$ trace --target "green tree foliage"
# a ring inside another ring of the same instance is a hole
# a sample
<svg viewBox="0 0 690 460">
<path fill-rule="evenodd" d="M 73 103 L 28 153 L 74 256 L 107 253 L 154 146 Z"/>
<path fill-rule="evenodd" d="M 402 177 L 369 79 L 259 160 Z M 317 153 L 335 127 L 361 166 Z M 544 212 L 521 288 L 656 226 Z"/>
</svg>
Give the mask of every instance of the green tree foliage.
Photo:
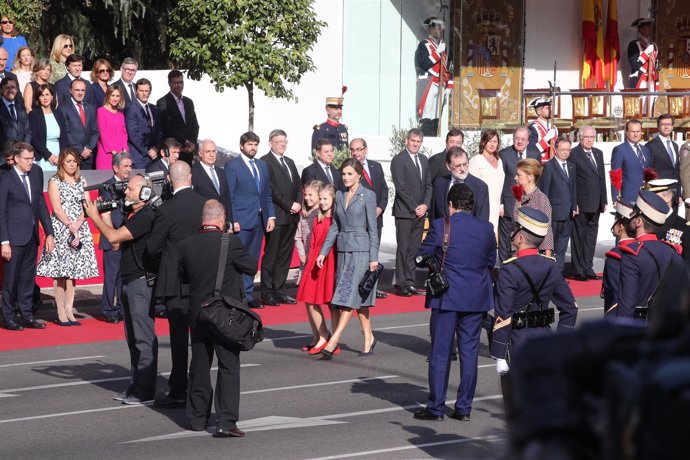
<svg viewBox="0 0 690 460">
<path fill-rule="evenodd" d="M 243 86 L 247 89 L 249 113 L 248 121 L 249 129 L 253 129 L 254 111 L 254 87 L 271 97 L 291 99 L 294 95 L 289 85 L 299 83 L 303 74 L 316 68 L 308 54 L 313 47 L 325 22 L 318 20 L 310 0 L 179 0 L 177 7 L 171 13 L 171 23 L 176 25 L 169 28 L 170 46 L 170 56 L 175 63 L 187 69 L 190 77 L 198 80 L 205 74 L 209 75 L 217 91 Z"/>
<path fill-rule="evenodd" d="M 15 29 L 21 35 L 27 36 L 31 37 L 38 30 L 42 15 L 48 7 L 48 0 L 2 0 L 0 3 L 0 15 L 6 16 L 12 19 L 15 24 Z"/>
</svg>

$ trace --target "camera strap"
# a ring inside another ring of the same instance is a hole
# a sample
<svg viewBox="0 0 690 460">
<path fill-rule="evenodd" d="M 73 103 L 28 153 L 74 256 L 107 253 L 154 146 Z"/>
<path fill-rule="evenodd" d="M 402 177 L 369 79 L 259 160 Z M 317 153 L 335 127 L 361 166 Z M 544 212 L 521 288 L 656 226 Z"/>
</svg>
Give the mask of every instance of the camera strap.
<svg viewBox="0 0 690 460">
<path fill-rule="evenodd" d="M 548 277 L 548 273 L 541 282 L 538 287 L 535 288 L 533 281 L 523 267 L 516 261 L 514 265 L 521 271 L 528 283 L 532 293 L 532 297 L 523 311 L 528 311 L 531 304 L 536 300 L 539 310 L 543 310 L 543 305 L 541 300 L 539 294 L 545 282 Z"/>
<path fill-rule="evenodd" d="M 450 222 L 450 218 L 446 217 L 444 220 L 444 231 L 442 247 L 442 253 L 443 253 L 441 262 L 440 267 L 440 271 L 443 271 L 446 254 L 449 246 L 450 232 L 451 223 Z"/>
<path fill-rule="evenodd" d="M 229 247 L 229 234 L 223 232 L 221 239 L 221 243 L 219 260 L 217 270 L 217 274 L 214 289 L 214 296 L 220 295 L 222 288 L 225 269 Z"/>
</svg>

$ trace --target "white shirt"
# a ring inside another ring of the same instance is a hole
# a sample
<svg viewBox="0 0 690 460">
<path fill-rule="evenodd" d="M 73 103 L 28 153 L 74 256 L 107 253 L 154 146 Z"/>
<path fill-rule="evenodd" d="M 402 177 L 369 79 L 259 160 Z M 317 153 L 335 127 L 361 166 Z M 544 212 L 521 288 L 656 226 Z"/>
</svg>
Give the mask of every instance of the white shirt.
<svg viewBox="0 0 690 460">
<path fill-rule="evenodd" d="M 240 154 L 241 159 L 243 160 L 252 175 L 253 176 L 255 172 L 250 163 L 251 160 L 254 160 L 254 165 L 256 172 L 256 174 L 260 182 L 261 175 L 260 177 L 260 175 L 258 166 L 256 166 L 256 160 L 255 158 L 251 159 L 246 155 L 244 154 Z"/>
<path fill-rule="evenodd" d="M 206 173 L 213 184 L 217 182 L 219 187 L 220 187 L 220 181 L 213 165 L 209 165 L 203 162 L 201 162 L 202 167 L 203 169 Z M 215 181 L 214 178 L 214 174 L 215 176 Z"/>
<path fill-rule="evenodd" d="M 278 155 L 274 152 L 271 149 L 271 153 L 281 165 L 282 166 L 281 158 L 283 158 L 283 156 Z M 292 178 L 292 174 L 289 167 L 290 166 L 286 163 L 288 162 L 284 160 L 287 167 L 288 173 L 291 181 L 293 180 Z"/>
<path fill-rule="evenodd" d="M 188 186 L 183 186 L 178 188 L 174 190 L 173 191 L 173 195 L 175 195 L 179 192 L 185 189 L 188 189 L 192 187 L 191 185 L 186 185 Z"/>
</svg>

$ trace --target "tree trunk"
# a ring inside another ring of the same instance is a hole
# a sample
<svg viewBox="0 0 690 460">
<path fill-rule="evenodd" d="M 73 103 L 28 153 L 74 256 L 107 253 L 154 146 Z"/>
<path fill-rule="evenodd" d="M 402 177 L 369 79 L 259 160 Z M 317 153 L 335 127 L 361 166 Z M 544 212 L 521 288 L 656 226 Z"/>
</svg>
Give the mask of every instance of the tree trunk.
<svg viewBox="0 0 690 460">
<path fill-rule="evenodd" d="M 255 106 L 254 102 L 253 83 L 244 83 L 248 93 L 248 131 L 253 131 L 254 127 L 254 112 Z"/>
</svg>

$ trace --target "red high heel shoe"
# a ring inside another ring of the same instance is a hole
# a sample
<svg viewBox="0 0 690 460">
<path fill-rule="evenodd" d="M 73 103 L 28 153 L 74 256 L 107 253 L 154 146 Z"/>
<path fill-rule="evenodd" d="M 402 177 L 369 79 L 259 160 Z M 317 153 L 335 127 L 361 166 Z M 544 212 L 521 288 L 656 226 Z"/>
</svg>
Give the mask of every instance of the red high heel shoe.
<svg viewBox="0 0 690 460">
<path fill-rule="evenodd" d="M 308 352 L 309 355 L 317 355 L 328 345 L 328 341 L 327 340 L 320 346 L 312 346 L 312 347 Z"/>
</svg>

